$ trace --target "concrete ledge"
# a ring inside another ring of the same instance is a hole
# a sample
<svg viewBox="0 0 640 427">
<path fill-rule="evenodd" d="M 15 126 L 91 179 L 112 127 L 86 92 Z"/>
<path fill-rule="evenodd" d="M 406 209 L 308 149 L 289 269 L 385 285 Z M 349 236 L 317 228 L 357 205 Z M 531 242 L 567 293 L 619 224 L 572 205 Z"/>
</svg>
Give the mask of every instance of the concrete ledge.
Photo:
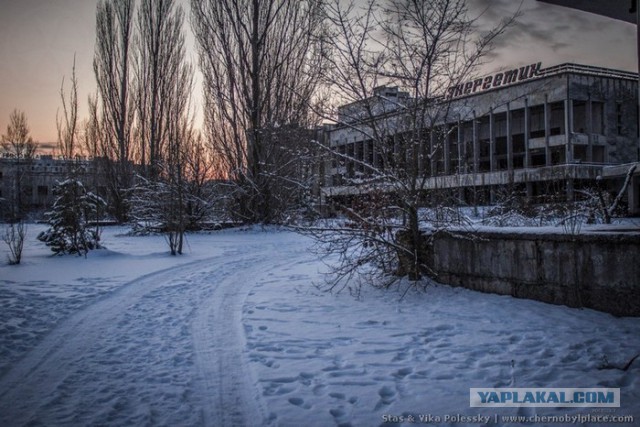
<svg viewBox="0 0 640 427">
<path fill-rule="evenodd" d="M 553 234 L 517 233 L 482 231 L 474 232 L 439 233 L 433 236 L 432 268 L 440 282 L 480 291 L 507 295 L 574 307 L 587 307 L 620 316 L 640 316 L 640 233 L 597 233 L 570 235 L 561 233 Z"/>
</svg>

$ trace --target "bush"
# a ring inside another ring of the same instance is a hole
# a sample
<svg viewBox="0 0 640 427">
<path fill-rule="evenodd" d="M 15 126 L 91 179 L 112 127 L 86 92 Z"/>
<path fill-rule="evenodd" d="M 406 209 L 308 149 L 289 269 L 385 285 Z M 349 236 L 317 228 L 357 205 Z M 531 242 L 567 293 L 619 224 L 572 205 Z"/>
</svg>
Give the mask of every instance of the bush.
<svg viewBox="0 0 640 427">
<path fill-rule="evenodd" d="M 16 265 L 20 264 L 21 260 L 24 242 L 26 235 L 26 227 L 24 223 L 20 221 L 20 222 L 9 224 L 5 229 L 3 236 L 3 241 L 8 245 L 10 253 L 9 254 L 9 265 Z"/>
</svg>

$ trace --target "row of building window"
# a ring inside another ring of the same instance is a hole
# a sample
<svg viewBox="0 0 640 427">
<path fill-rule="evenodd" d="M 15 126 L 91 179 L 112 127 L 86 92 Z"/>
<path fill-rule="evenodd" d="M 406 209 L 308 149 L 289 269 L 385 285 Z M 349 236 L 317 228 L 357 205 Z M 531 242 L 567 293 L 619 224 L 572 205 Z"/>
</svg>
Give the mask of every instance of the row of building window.
<svg viewBox="0 0 640 427">
<path fill-rule="evenodd" d="M 403 140 L 401 134 L 389 138 L 388 147 L 377 147 L 370 141 L 359 141 L 337 145 L 339 155 L 332 159 L 333 185 L 343 184 L 343 178 L 354 178 L 371 175 L 372 171 L 366 164 L 380 170 L 397 166 L 398 162 L 409 162 L 411 158 L 417 158 L 418 167 L 432 175 L 459 173 L 484 172 L 550 165 L 566 163 L 568 154 L 573 162 L 605 163 L 606 151 L 604 146 L 596 144 L 583 145 L 577 144 L 567 148 L 566 141 L 552 143 L 548 148 L 543 145 L 546 132 L 550 137 L 566 134 L 566 120 L 564 102 L 548 103 L 548 128 L 545 124 L 544 104 L 529 107 L 528 130 L 525 125 L 525 109 L 493 114 L 493 126 L 488 115 L 476 119 L 475 128 L 473 123 L 468 121 L 449 125 L 443 129 L 439 129 L 438 135 L 447 135 L 444 141 L 435 142 L 428 131 L 415 148 Z M 605 110 L 603 102 L 573 101 L 572 127 L 575 133 L 603 135 L 605 131 Z M 494 137 L 494 144 L 490 144 L 492 132 Z M 474 130 L 477 144 L 474 148 Z M 509 133 L 511 138 L 511 147 L 509 147 Z M 525 139 L 525 130 L 530 133 Z M 529 149 L 525 146 L 528 138 Z M 382 153 L 383 148 L 389 152 Z"/>
</svg>

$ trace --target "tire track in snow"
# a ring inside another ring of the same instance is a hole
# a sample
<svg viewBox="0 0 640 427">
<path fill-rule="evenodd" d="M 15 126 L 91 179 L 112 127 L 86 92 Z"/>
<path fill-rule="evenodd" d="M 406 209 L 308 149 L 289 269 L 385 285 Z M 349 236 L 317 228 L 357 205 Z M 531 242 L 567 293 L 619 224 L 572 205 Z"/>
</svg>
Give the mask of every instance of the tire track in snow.
<svg viewBox="0 0 640 427">
<path fill-rule="evenodd" d="M 275 249 L 238 262 L 227 264 L 223 268 L 238 268 L 232 274 L 227 273 L 223 280 L 210 296 L 207 303 L 201 304 L 192 326 L 192 333 L 194 337 L 196 364 L 199 376 L 201 393 L 206 399 L 203 409 L 204 424 L 208 426 L 261 426 L 273 424 L 273 419 L 267 416 L 267 411 L 262 394 L 262 389 L 254 372 L 252 372 L 246 351 L 247 343 L 242 317 L 244 304 L 252 288 L 257 284 L 260 277 L 268 275 L 273 271 L 298 263 L 302 259 L 290 256 L 301 252 L 290 249 L 285 251 Z M 274 253 L 278 254 L 282 258 L 275 258 Z"/>
<path fill-rule="evenodd" d="M 196 302 L 200 307 L 191 328 L 195 359 L 201 396 L 192 400 L 201 403 L 205 425 L 243 425 L 262 424 L 263 417 L 255 385 L 241 369 L 249 365 L 242 362 L 245 340 L 241 319 L 243 303 L 252 285 L 246 280 L 250 271 L 263 254 L 254 250 L 241 253 L 227 254 L 166 269 L 143 276 L 128 283 L 67 319 L 50 332 L 44 339 L 0 379 L 0 425 L 22 425 L 39 421 L 43 411 L 55 409 L 56 399 L 64 400 L 71 393 L 81 394 L 83 384 L 77 387 L 77 379 L 69 388 L 68 379 L 72 376 L 83 378 L 89 362 L 84 359 L 87 353 L 95 352 L 96 343 L 104 341 L 107 335 L 110 344 L 117 343 L 123 332 L 119 330 L 120 325 L 139 321 L 142 316 L 153 316 L 160 313 L 152 308 L 143 314 L 131 311 L 154 301 L 157 293 L 164 293 L 163 298 L 182 298 L 181 304 L 190 303 L 184 295 L 205 282 L 208 292 L 197 294 Z M 136 349 L 145 348 L 148 342 L 134 335 Z M 52 396 L 57 396 L 51 408 L 43 409 L 43 402 L 52 402 Z M 175 289 L 171 289 L 175 282 L 183 282 Z M 239 256 L 240 260 L 229 261 L 230 257 Z M 105 409 L 98 407 L 87 411 L 99 411 Z M 194 282 L 190 289 L 185 283 L 185 276 L 187 283 Z M 134 317 L 125 323 L 121 318 Z M 122 404 L 116 399 L 116 407 Z M 66 420 L 77 415 L 72 413 Z"/>
<path fill-rule="evenodd" d="M 30 351 L 0 379 L 0 425 L 23 425 L 33 420 L 34 415 L 40 408 L 40 404 L 48 400 L 63 383 L 76 366 L 82 364 L 82 358 L 100 336 L 119 330 L 114 320 L 145 295 L 180 278 L 189 272 L 211 265 L 219 256 L 208 259 L 192 262 L 179 266 L 165 269 L 143 276 L 128 283 L 72 316 L 57 326 L 34 348 Z"/>
<path fill-rule="evenodd" d="M 266 424 L 265 409 L 260 405 L 261 399 L 257 382 L 250 372 L 242 372 L 249 366 L 244 355 L 246 343 L 242 322 L 242 306 L 255 282 L 249 280 L 251 272 L 257 267 L 267 266 L 267 261 L 255 263 L 256 259 L 248 259 L 241 262 L 229 264 L 224 267 L 238 267 L 235 272 L 225 274 L 225 278 L 217 285 L 208 302 L 200 306 L 192 327 L 194 340 L 196 364 L 199 376 L 201 394 L 205 399 L 203 407 L 204 424 L 208 426 L 239 426 L 262 425 Z"/>
</svg>

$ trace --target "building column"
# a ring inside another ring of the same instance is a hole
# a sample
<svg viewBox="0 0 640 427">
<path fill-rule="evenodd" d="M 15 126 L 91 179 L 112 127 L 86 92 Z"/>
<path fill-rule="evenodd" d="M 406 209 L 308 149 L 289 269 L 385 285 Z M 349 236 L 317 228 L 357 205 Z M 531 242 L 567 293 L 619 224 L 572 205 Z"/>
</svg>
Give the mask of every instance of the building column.
<svg viewBox="0 0 640 427">
<path fill-rule="evenodd" d="M 489 113 L 489 132 L 490 154 L 490 171 L 494 172 L 496 168 L 495 153 L 495 119 L 493 109 L 491 106 Z M 490 204 L 494 204 L 496 197 L 495 190 L 494 186 L 490 186 L 489 194 L 490 200 Z"/>
<path fill-rule="evenodd" d="M 437 158 L 436 154 L 438 151 L 435 146 L 435 130 L 432 126 L 429 133 L 429 152 L 431 168 L 431 175 L 432 177 L 437 175 Z"/>
<path fill-rule="evenodd" d="M 449 124 L 445 125 L 447 129 L 444 140 L 444 147 L 443 151 L 444 163 L 444 173 L 445 175 L 449 175 L 451 171 L 450 164 L 450 159 L 451 155 L 450 150 L 450 136 L 449 129 L 450 131 Z"/>
<path fill-rule="evenodd" d="M 493 111 L 493 108 L 491 108 L 489 114 L 489 136 L 490 142 L 489 140 L 490 146 L 490 172 L 494 172 L 496 168 L 495 161 L 495 119 Z"/>
<path fill-rule="evenodd" d="M 462 123 L 460 118 L 458 118 L 457 125 L 457 133 L 458 155 L 458 168 L 456 172 L 457 174 L 464 173 L 465 169 L 465 165 L 463 164 L 463 160 L 466 156 L 466 151 L 464 139 L 464 133 Z"/>
<path fill-rule="evenodd" d="M 586 106 L 586 129 L 588 140 L 587 153 L 587 157 L 585 160 L 590 163 L 593 162 L 593 130 L 592 101 L 590 94 Z"/>
<path fill-rule="evenodd" d="M 524 112 L 524 137 L 525 153 L 524 168 L 530 168 L 531 164 L 529 145 L 529 139 L 530 135 L 529 126 L 529 111 L 528 98 L 525 98 L 524 103 L 525 103 Z"/>
<path fill-rule="evenodd" d="M 473 111 L 472 132 L 473 156 L 473 173 L 478 173 L 479 169 L 479 143 L 477 125 L 477 119 L 475 110 Z"/>
<path fill-rule="evenodd" d="M 511 113 L 510 104 L 508 101 L 506 104 L 507 109 L 506 114 L 506 122 L 507 144 L 507 160 L 508 170 L 511 171 L 513 170 L 513 147 L 511 123 Z"/>
<path fill-rule="evenodd" d="M 551 166 L 552 164 L 550 145 L 550 109 L 548 100 L 548 96 L 549 95 L 545 94 L 544 109 L 544 120 L 545 142 L 545 162 L 546 166 Z"/>
<path fill-rule="evenodd" d="M 373 165 L 376 170 L 381 169 L 379 163 L 379 153 L 377 147 L 376 149 L 376 144 L 377 143 L 373 142 L 372 147 L 372 159 Z"/>
<path fill-rule="evenodd" d="M 574 201 L 575 196 L 574 187 L 574 181 L 571 177 L 566 180 L 566 193 L 567 201 Z"/>
<path fill-rule="evenodd" d="M 392 157 L 392 161 L 393 167 L 398 168 L 399 156 L 399 150 L 398 133 L 395 133 L 392 137 L 393 145 L 392 154 L 391 159 Z"/>
<path fill-rule="evenodd" d="M 366 167 L 365 164 L 368 165 L 370 164 L 369 159 L 369 140 L 365 140 L 361 143 L 363 143 L 363 157 L 362 162 L 363 160 L 362 170 L 366 177 L 371 175 L 371 169 Z"/>
<path fill-rule="evenodd" d="M 565 112 L 565 133 L 566 137 L 565 150 L 565 164 L 569 164 L 573 162 L 573 150 L 571 138 L 573 131 L 573 100 L 568 98 L 564 100 Z M 573 179 L 568 178 L 566 182 L 566 195 L 568 201 L 574 201 L 574 184 Z"/>
<path fill-rule="evenodd" d="M 473 160 L 472 170 L 473 174 L 473 203 L 474 207 L 478 207 L 478 192 L 476 186 L 477 175 L 479 171 L 479 154 L 480 150 L 479 145 L 478 130 L 477 128 L 478 124 L 478 120 L 474 109 L 472 116 L 472 138 Z"/>
<path fill-rule="evenodd" d="M 573 150 L 571 138 L 573 131 L 573 101 L 568 98 L 564 100 L 564 105 L 565 109 L 564 113 L 565 123 L 565 135 L 566 139 L 565 144 L 565 163 L 568 164 L 573 162 Z"/>
<path fill-rule="evenodd" d="M 417 175 L 420 176 L 422 175 L 424 169 L 423 162 L 423 155 L 424 151 L 423 142 L 423 137 L 422 130 L 418 128 L 417 133 L 417 139 L 413 141 L 412 146 L 413 153 L 414 157 L 413 161 L 417 168 Z"/>
<path fill-rule="evenodd" d="M 355 174 L 355 162 L 353 161 L 355 153 L 355 140 L 354 142 L 348 143 L 346 147 L 347 165 L 347 177 L 351 179 L 352 178 L 354 178 Z"/>
</svg>

